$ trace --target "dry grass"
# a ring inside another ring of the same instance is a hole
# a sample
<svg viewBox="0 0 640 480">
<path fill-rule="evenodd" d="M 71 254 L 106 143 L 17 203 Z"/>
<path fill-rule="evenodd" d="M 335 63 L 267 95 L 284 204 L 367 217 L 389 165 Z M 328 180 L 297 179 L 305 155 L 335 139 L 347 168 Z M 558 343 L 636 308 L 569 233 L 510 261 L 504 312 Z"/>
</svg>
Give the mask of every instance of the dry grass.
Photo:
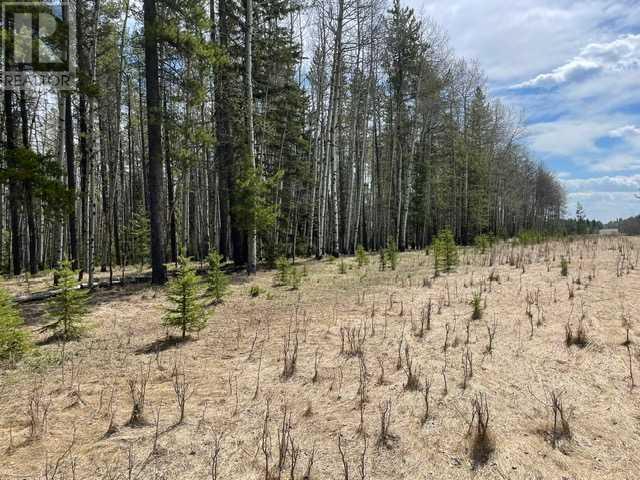
<svg viewBox="0 0 640 480">
<path fill-rule="evenodd" d="M 55 476 L 80 479 L 139 478 L 240 479 L 291 478 L 342 479 L 347 463 L 352 478 L 383 479 L 468 478 L 475 464 L 474 478 L 585 478 L 614 479 L 635 478 L 640 464 L 640 390 L 630 388 L 630 360 L 636 371 L 640 358 L 620 342 L 637 343 L 639 310 L 638 239 L 590 239 L 520 248 L 503 245 L 483 255 L 465 249 L 456 272 L 433 279 L 432 257 L 416 252 L 402 254 L 396 271 L 380 271 L 374 257 L 369 265 L 340 272 L 336 262 L 308 260 L 301 265 L 307 273 L 297 291 L 273 285 L 273 272 L 261 272 L 249 282 L 243 274 L 234 275 L 229 299 L 209 312 L 209 327 L 187 342 L 173 342 L 159 323 L 166 303 L 164 290 L 137 285 L 98 290 L 90 302 L 89 333 L 78 342 L 44 344 L 38 347 L 41 357 L 0 373 L 0 478 Z M 490 407 L 490 449 L 483 449 L 469 432 L 469 405 L 479 397 Z M 553 404 L 542 392 L 562 392 L 562 401 L 571 407 L 570 431 L 558 411 L 554 427 Z M 41 303 L 23 305 L 28 326 L 34 333 L 46 320 Z M 565 296 L 567 281 L 560 273 L 560 257 L 571 259 L 571 272 L 581 280 L 570 285 L 574 297 Z M 474 308 L 468 302 L 475 292 L 482 292 L 484 321 L 467 322 Z M 574 337 L 581 323 L 589 342 L 565 346 L 565 327 L 569 321 Z M 46 289 L 50 276 L 29 279 L 30 292 Z M 24 279 L 5 282 L 14 294 L 27 293 Z M 527 292 L 538 292 L 529 312 L 544 321 L 531 321 L 527 313 Z M 258 297 L 250 297 L 251 285 L 264 290 Z M 619 251 L 629 252 L 622 268 Z M 631 319 L 621 326 L 621 314 Z"/>
</svg>

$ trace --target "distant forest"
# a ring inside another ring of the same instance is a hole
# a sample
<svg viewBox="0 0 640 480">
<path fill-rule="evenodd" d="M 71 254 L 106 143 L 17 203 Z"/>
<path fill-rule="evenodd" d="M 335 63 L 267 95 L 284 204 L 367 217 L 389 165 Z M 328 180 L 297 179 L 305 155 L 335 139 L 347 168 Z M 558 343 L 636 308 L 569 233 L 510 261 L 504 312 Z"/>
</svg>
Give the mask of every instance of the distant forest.
<svg viewBox="0 0 640 480">
<path fill-rule="evenodd" d="M 0 265 L 4 272 L 16 274 L 55 266 L 65 257 L 90 275 L 96 265 L 105 270 L 151 260 L 154 283 L 165 281 L 164 263 L 175 262 L 180 253 L 200 260 L 215 248 L 225 257 L 254 271 L 257 263 L 285 255 L 338 255 L 354 252 L 358 245 L 373 251 L 393 240 L 400 250 L 426 247 L 440 230 L 450 228 L 458 244 L 471 244 L 480 233 L 509 238 L 524 230 L 569 234 L 597 227 L 586 220 L 565 221 L 566 195 L 561 182 L 524 148 L 522 117 L 489 95 L 481 66 L 455 56 L 443 30 L 395 0 L 391 5 L 379 0 L 323 0 L 303 4 L 295 0 L 209 0 L 79 1 L 62 15 L 77 22 L 78 89 L 68 92 L 32 90 L 4 91 L 2 106 L 2 186 L 0 190 Z"/>
<path fill-rule="evenodd" d="M 627 235 L 640 235 L 640 215 L 623 219 L 619 219 L 610 222 L 605 225 L 605 228 L 617 228 L 619 232 Z"/>
</svg>

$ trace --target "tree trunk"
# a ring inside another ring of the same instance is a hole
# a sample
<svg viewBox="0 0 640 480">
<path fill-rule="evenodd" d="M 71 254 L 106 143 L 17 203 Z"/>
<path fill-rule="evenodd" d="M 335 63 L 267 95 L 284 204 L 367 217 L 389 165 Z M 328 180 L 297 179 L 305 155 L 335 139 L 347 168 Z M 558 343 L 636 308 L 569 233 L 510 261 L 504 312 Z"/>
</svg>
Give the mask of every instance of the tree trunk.
<svg viewBox="0 0 640 480">
<path fill-rule="evenodd" d="M 253 116 L 253 90 L 252 67 L 252 46 L 253 24 L 253 9 L 252 0 L 245 0 L 246 4 L 245 21 L 245 79 L 246 122 L 249 162 L 249 167 L 253 170 L 253 174 L 257 174 L 256 170 L 255 147 Z M 257 239 L 255 211 L 256 206 L 251 204 L 249 226 L 247 234 L 248 251 L 247 266 L 247 273 L 250 275 L 256 273 L 257 259 Z"/>
<path fill-rule="evenodd" d="M 163 189 L 161 118 L 160 90 L 159 85 L 157 31 L 158 26 L 155 0 L 143 0 L 144 18 L 145 72 L 146 76 L 147 98 L 149 170 L 148 176 L 150 229 L 151 243 L 152 284 L 165 284 L 167 278 L 164 263 L 164 228 L 162 220 L 163 197 L 162 193 Z"/>
</svg>

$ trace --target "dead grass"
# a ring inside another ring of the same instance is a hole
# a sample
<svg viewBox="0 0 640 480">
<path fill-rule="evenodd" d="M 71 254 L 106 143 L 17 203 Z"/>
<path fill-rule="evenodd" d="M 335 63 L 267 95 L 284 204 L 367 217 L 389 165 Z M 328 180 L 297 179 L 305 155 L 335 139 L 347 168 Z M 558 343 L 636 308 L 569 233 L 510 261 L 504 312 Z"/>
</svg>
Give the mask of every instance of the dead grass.
<svg viewBox="0 0 640 480">
<path fill-rule="evenodd" d="M 229 298 L 209 311 L 209 327 L 188 342 L 175 342 L 159 324 L 166 302 L 163 290 L 139 285 L 101 289 L 91 298 L 88 334 L 77 342 L 38 345 L 39 355 L 0 375 L 0 478 L 41 476 L 46 466 L 60 478 L 92 478 L 152 478 L 227 479 L 265 479 L 265 457 L 272 475 L 289 478 L 293 467 L 295 478 L 344 478 L 344 466 L 338 447 L 338 435 L 352 478 L 382 479 L 446 478 L 467 480 L 474 465 L 474 478 L 634 478 L 638 469 L 640 390 L 630 388 L 630 375 L 640 364 L 640 358 L 620 343 L 629 336 L 629 344 L 638 344 L 640 275 L 632 261 L 620 267 L 620 249 L 632 260 L 640 247 L 638 239 L 583 239 L 524 248 L 504 244 L 481 255 L 465 248 L 456 272 L 433 279 L 432 259 L 421 252 L 402 253 L 396 271 L 380 271 L 375 260 L 357 270 L 354 259 L 345 258 L 346 272 L 340 274 L 335 262 L 308 260 L 298 266 L 308 272 L 298 291 L 273 286 L 273 271 L 260 272 L 250 283 L 242 273 L 234 275 Z M 482 392 L 490 409 L 490 450 L 467 435 L 470 403 Z M 531 398 L 529 391 L 563 391 L 562 399 L 571 403 L 570 436 L 565 436 L 559 412 L 554 425 L 550 401 Z M 575 312 L 584 316 L 585 348 L 565 348 L 564 336 L 568 318 L 575 338 L 580 322 Z M 34 334 L 45 321 L 41 303 L 23 305 L 27 323 Z M 572 273 L 584 272 L 579 283 L 569 284 L 574 298 L 566 296 L 567 278 L 560 275 L 560 256 L 570 259 Z M 127 425 L 140 402 L 141 376 L 148 369 L 142 418 L 135 428 Z M 468 300 L 482 291 L 484 320 L 466 323 L 474 311 Z M 50 275 L 29 279 L 30 292 L 46 290 Z M 14 294 L 27 293 L 24 279 L 5 282 Z M 545 321 L 526 318 L 527 292 L 538 292 L 529 311 Z M 250 297 L 250 287 L 261 288 L 259 297 Z M 537 435 L 542 420 L 548 435 Z M 631 319 L 621 327 L 621 314 Z M 400 352 L 400 369 L 393 368 Z M 179 377 L 171 370 L 179 363 Z M 265 423 L 265 404 L 270 412 Z"/>
</svg>

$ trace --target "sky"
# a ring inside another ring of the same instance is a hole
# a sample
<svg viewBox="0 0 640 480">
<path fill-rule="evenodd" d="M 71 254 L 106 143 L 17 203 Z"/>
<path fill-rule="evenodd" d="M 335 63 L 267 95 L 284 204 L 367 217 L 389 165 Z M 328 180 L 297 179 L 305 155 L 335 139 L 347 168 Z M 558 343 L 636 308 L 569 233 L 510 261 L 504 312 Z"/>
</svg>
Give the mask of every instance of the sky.
<svg viewBox="0 0 640 480">
<path fill-rule="evenodd" d="M 634 196 L 640 192 L 640 0 L 407 0 L 417 12 L 432 18 L 445 30 L 457 55 L 469 59 L 477 59 L 486 73 L 491 94 L 518 111 L 524 111 L 527 126 L 524 140 L 535 157 L 545 163 L 565 185 L 568 195 L 568 215 L 574 215 L 578 201 L 582 204 L 588 217 L 604 221 L 640 214 L 640 200 Z"/>
</svg>

